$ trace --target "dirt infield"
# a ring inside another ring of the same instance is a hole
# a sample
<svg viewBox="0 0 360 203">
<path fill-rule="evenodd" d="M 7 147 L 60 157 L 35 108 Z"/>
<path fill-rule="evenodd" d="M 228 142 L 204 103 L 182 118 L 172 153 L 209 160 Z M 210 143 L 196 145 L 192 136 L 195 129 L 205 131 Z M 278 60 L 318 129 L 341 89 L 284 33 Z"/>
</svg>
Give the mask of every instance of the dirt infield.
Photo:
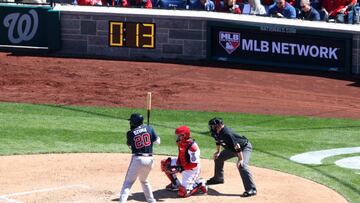
<svg viewBox="0 0 360 203">
<path fill-rule="evenodd" d="M 202 66 L 136 62 L 53 58 L 9 55 L 5 53 L 0 53 L 0 101 L 73 105 L 87 105 L 143 108 L 147 91 L 153 92 L 153 104 L 154 108 L 237 112 L 348 118 L 360 119 L 360 84 L 352 79 L 268 72 L 248 70 L 225 69 L 214 67 L 209 68 Z M 115 202 L 128 165 L 130 155 L 108 154 L 64 154 L 62 155 L 49 155 L 0 157 L 0 202 L 9 202 L 15 200 L 22 202 Z M 346 202 L 341 196 L 326 187 L 298 177 L 270 170 L 252 167 L 260 195 L 246 199 L 238 196 L 243 190 L 239 176 L 234 169 L 226 170 L 226 184 L 222 185 L 212 186 L 209 195 L 192 197 L 185 201 L 190 202 L 304 202 Z M 166 183 L 165 177 L 161 175 L 157 165 L 150 178 L 157 198 L 161 202 L 180 202 L 175 194 L 162 190 Z M 144 201 L 139 184 L 137 182 L 132 191 L 131 202 Z M 203 177 L 210 177 L 213 169 L 211 161 L 203 160 Z M 225 167 L 235 167 L 229 163 Z M 158 162 L 161 157 L 156 157 Z"/>
<path fill-rule="evenodd" d="M 5 186 L 0 188 L 0 202 L 6 202 L 4 198 L 21 202 L 89 202 L 93 203 L 118 202 L 118 196 L 131 155 L 123 154 L 59 154 L 52 155 L 0 156 L 0 174 L 2 174 L 0 185 Z M 158 202 L 186 202 L 193 203 L 206 202 L 210 203 L 217 202 L 225 203 L 244 202 L 262 203 L 267 202 L 290 202 L 294 203 L 315 202 L 330 202 L 335 203 L 346 202 L 339 194 L 323 186 L 302 178 L 266 169 L 251 167 L 258 186 L 259 195 L 249 198 L 242 198 L 238 195 L 244 190 L 234 163 L 225 163 L 226 182 L 222 185 L 211 186 L 207 195 L 196 195 L 184 200 L 178 199 L 176 193 L 167 191 L 163 188 L 168 184 L 165 175 L 161 173 L 159 162 L 164 157 L 155 156 L 156 165 L 150 175 L 150 179 L 154 194 Z M 137 180 L 132 189 L 128 202 L 145 202 L 140 183 Z M 213 163 L 209 160 L 202 160 L 202 177 L 211 177 L 213 170 Z"/>
<path fill-rule="evenodd" d="M 9 56 L 5 53 L 0 53 L 0 101 L 61 104 L 68 105 L 85 105 L 134 107 L 143 108 L 147 91 L 153 92 L 153 108 L 170 109 L 179 109 L 272 114 L 299 115 L 326 117 L 360 118 L 360 81 L 356 82 L 346 79 L 336 79 L 314 76 L 258 71 L 200 67 L 191 65 L 186 66 L 174 64 L 116 61 L 81 59 L 72 59 L 18 56 Z"/>
</svg>

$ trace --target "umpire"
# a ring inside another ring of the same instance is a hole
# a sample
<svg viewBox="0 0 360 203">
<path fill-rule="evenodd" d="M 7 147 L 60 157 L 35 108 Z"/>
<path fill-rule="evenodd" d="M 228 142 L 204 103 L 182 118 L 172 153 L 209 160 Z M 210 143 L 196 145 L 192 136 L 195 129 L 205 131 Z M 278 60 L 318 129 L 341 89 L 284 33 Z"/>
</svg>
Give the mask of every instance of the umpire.
<svg viewBox="0 0 360 203">
<path fill-rule="evenodd" d="M 246 197 L 256 195 L 257 190 L 248 166 L 249 161 L 252 150 L 252 146 L 248 139 L 244 136 L 238 135 L 231 129 L 225 126 L 221 118 L 213 118 L 208 123 L 210 131 L 212 136 L 216 142 L 216 151 L 214 154 L 215 169 L 214 173 L 214 177 L 210 178 L 207 182 L 208 185 L 220 184 L 224 183 L 224 162 L 229 159 L 234 157 L 238 157 L 237 165 L 245 190 L 245 191 L 241 196 Z M 224 149 L 220 152 L 220 147 L 221 145 Z"/>
</svg>

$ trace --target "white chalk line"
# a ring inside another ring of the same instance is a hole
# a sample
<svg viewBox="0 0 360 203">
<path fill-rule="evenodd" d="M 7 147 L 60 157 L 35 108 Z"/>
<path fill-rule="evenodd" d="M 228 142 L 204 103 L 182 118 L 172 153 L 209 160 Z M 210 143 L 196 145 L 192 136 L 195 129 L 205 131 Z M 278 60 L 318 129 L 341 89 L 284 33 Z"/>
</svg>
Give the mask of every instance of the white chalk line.
<svg viewBox="0 0 360 203">
<path fill-rule="evenodd" d="M 3 195 L 0 195 L 0 200 L 4 200 L 9 203 L 22 203 L 22 202 L 11 199 L 9 197 L 19 196 L 32 194 L 35 193 L 48 192 L 60 190 L 72 188 L 80 188 L 89 189 L 91 188 L 87 185 L 82 184 L 78 184 L 76 185 L 71 185 L 59 187 L 49 188 L 34 190 L 23 192 L 11 193 Z"/>
<path fill-rule="evenodd" d="M 0 196 L 0 200 L 3 200 L 8 203 L 23 203 L 15 200 Z"/>
<path fill-rule="evenodd" d="M 290 157 L 290 160 L 300 163 L 305 164 L 313 164 L 318 165 L 322 164 L 321 160 L 329 157 L 346 154 L 360 153 L 360 147 L 353 147 L 351 148 L 339 148 L 324 150 L 316 151 L 312 151 L 300 154 Z"/>
<path fill-rule="evenodd" d="M 360 167 L 360 156 L 354 156 L 352 157 L 344 158 L 336 161 L 335 164 L 340 167 L 352 169 L 358 169 L 359 171 Z"/>
</svg>

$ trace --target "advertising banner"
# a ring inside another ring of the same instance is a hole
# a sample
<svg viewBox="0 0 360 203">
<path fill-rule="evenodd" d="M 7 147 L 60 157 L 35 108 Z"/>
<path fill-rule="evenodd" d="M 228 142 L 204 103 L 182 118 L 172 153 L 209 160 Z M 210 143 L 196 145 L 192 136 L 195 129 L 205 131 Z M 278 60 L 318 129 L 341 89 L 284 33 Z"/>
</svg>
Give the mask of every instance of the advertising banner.
<svg viewBox="0 0 360 203">
<path fill-rule="evenodd" d="M 351 60 L 351 46 L 352 36 L 340 33 L 321 32 L 288 27 L 259 25 L 260 26 L 246 26 L 238 25 L 220 26 L 210 23 L 209 28 L 209 38 L 210 44 L 209 57 L 216 60 L 235 61 L 252 64 L 278 66 L 292 68 L 299 68 L 314 69 L 346 72 L 350 70 Z"/>
<path fill-rule="evenodd" d="M 52 28 L 59 28 L 60 26 L 60 18 L 55 16 L 59 16 L 59 13 L 49 12 L 51 8 L 50 6 L 22 6 L 2 5 L 0 8 L 0 46 L 3 47 L 28 48 L 31 47 L 39 49 L 49 49 L 48 42 L 54 40 L 59 40 L 60 33 L 55 33 L 49 30 L 49 25 L 56 25 Z M 51 18 L 52 22 L 48 22 Z M 61 29 L 57 29 L 59 32 Z"/>
</svg>

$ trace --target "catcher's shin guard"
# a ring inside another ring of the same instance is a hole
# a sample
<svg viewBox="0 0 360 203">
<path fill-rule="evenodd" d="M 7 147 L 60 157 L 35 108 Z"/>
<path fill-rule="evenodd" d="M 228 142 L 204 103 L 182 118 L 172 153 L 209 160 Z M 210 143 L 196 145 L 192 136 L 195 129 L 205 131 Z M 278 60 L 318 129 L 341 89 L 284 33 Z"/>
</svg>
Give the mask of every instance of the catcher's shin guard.
<svg viewBox="0 0 360 203">
<path fill-rule="evenodd" d="M 188 192 L 185 187 L 184 188 L 181 184 L 179 187 L 178 194 L 179 197 L 185 197 L 183 198 L 188 197 L 187 193 L 188 195 Z"/>
<path fill-rule="evenodd" d="M 171 158 L 169 157 L 166 159 L 161 160 L 161 170 L 164 172 L 168 171 L 167 170 L 168 165 L 172 164 L 171 163 Z"/>
<path fill-rule="evenodd" d="M 199 188 L 199 193 L 203 193 L 203 194 L 207 193 L 208 189 L 208 186 L 206 184 L 205 180 L 204 180 L 201 178 L 196 181 L 197 186 L 195 187 Z"/>
<path fill-rule="evenodd" d="M 178 179 L 177 178 L 176 174 L 171 174 L 165 173 L 169 180 L 170 180 L 172 184 L 177 185 L 180 183 Z"/>
<path fill-rule="evenodd" d="M 180 185 L 180 183 L 176 176 L 176 174 L 171 172 L 171 171 L 168 170 L 169 167 L 171 163 L 171 159 L 169 156 L 169 158 L 161 160 L 161 169 L 166 175 L 173 185 L 176 186 Z"/>
</svg>

